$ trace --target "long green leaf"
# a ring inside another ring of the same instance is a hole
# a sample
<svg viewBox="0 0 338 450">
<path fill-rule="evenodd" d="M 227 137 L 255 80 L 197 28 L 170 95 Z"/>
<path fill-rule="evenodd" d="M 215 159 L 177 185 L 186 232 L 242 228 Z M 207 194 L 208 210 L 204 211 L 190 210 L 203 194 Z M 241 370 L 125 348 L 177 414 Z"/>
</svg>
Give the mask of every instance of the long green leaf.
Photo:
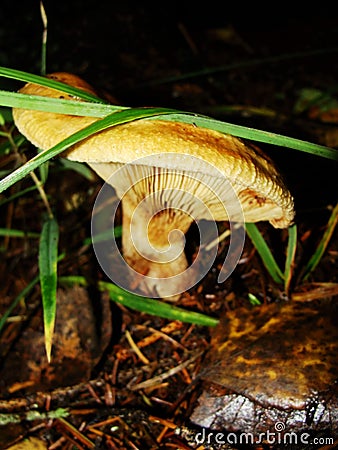
<svg viewBox="0 0 338 450">
<path fill-rule="evenodd" d="M 297 225 L 293 223 L 288 229 L 288 244 L 286 256 L 284 275 L 284 288 L 287 295 L 289 292 L 294 267 L 296 250 L 297 246 Z"/>
<path fill-rule="evenodd" d="M 75 133 L 50 149 L 43 151 L 34 157 L 25 164 L 17 169 L 0 181 L 0 192 L 2 192 L 14 184 L 43 163 L 49 160 L 70 147 L 91 135 L 115 125 L 129 122 L 134 120 L 148 117 L 168 114 L 172 112 L 172 110 L 163 108 L 134 108 L 136 109 L 125 110 L 111 114 L 100 120 L 91 124 L 83 129 Z"/>
<path fill-rule="evenodd" d="M 185 322 L 208 326 L 215 326 L 218 324 L 218 320 L 196 312 L 186 311 L 183 309 L 165 302 L 149 298 L 141 297 L 123 290 L 117 286 L 111 283 L 101 282 L 102 288 L 107 290 L 110 296 L 111 300 L 122 304 L 135 310 L 173 320 L 178 320 Z"/>
<path fill-rule="evenodd" d="M 322 257 L 327 247 L 336 226 L 338 221 L 338 202 L 333 209 L 328 222 L 326 230 L 323 235 L 314 253 L 308 262 L 303 271 L 303 276 L 302 274 L 303 281 L 307 279 L 312 271 L 316 268 Z"/>
<path fill-rule="evenodd" d="M 107 240 L 107 239 L 111 239 L 112 237 L 119 238 L 122 236 L 122 225 L 120 225 L 115 227 L 111 230 L 106 230 L 94 236 L 89 237 L 87 238 L 83 241 L 83 245 L 89 245 L 93 243 L 103 242 Z"/>
<path fill-rule="evenodd" d="M 282 147 L 286 147 L 334 160 L 338 162 L 338 150 L 320 145 L 274 133 L 264 131 L 242 126 L 224 122 L 207 117 L 199 116 L 192 114 L 179 113 L 167 115 L 163 120 L 175 121 L 179 121 L 196 125 L 202 127 L 229 134 L 250 140 L 276 145 Z"/>
<path fill-rule="evenodd" d="M 7 78 L 13 79 L 27 83 L 35 83 L 40 85 L 49 87 L 69 94 L 84 100 L 97 102 L 101 103 L 105 103 L 104 100 L 92 94 L 90 94 L 82 90 L 61 82 L 42 76 L 18 70 L 8 68 L 0 66 L 0 76 Z"/>
<path fill-rule="evenodd" d="M 0 236 L 4 236 L 20 238 L 37 238 L 41 235 L 39 233 L 26 231 L 18 230 L 14 229 L 0 228 Z"/>
<path fill-rule="evenodd" d="M 23 107 L 35 109 L 34 102 L 37 102 L 37 109 L 45 110 L 46 106 L 49 100 L 52 109 L 51 112 L 61 112 L 65 114 L 75 114 L 102 117 L 112 111 L 112 108 L 119 109 L 126 108 L 121 106 L 108 105 L 107 102 L 80 89 L 68 85 L 52 79 L 37 75 L 4 67 L 0 67 L 0 76 L 14 79 L 26 82 L 30 82 L 53 88 L 72 95 L 80 99 L 97 103 L 92 109 L 89 103 L 69 101 L 68 105 L 66 100 L 34 98 L 34 96 L 25 96 L 29 99 L 22 100 L 21 94 L 4 92 L 0 93 L 0 98 L 4 105 L 15 107 Z M 165 120 L 180 121 L 188 123 L 193 123 L 200 126 L 231 134 L 235 136 L 295 149 L 331 159 L 338 160 L 338 151 L 324 146 L 264 131 L 227 123 L 199 115 L 177 111 L 176 114 L 169 115 L 164 118 Z M 80 107 L 75 103 L 82 103 Z"/>
<path fill-rule="evenodd" d="M 59 170 L 67 170 L 65 171 L 71 170 L 78 173 L 79 174 L 85 178 L 90 181 L 94 181 L 95 177 L 94 173 L 91 168 L 87 166 L 82 163 L 65 158 L 60 157 L 59 160 L 61 164 L 62 168 L 59 168 Z"/>
<path fill-rule="evenodd" d="M 268 246 L 266 242 L 257 227 L 254 223 L 246 223 L 245 225 L 247 233 L 260 256 L 264 265 L 268 271 L 272 278 L 276 283 L 283 283 L 284 276 L 279 267 Z"/>
<path fill-rule="evenodd" d="M 213 67 L 206 67 L 202 69 L 191 72 L 181 73 L 178 75 L 169 76 L 165 78 L 161 77 L 156 77 L 155 79 L 147 81 L 140 85 L 138 85 L 138 89 L 144 89 L 150 86 L 158 85 L 180 81 L 188 79 L 213 75 L 218 73 L 253 67 L 259 65 L 264 65 L 267 67 L 273 63 L 309 57 L 330 53 L 337 54 L 338 52 L 338 47 L 324 47 L 326 48 L 312 49 L 293 53 L 289 52 L 288 53 L 261 58 L 252 58 L 237 62 Z"/>
<path fill-rule="evenodd" d="M 0 334 L 2 331 L 2 329 L 6 322 L 8 318 L 12 312 L 24 297 L 26 297 L 33 289 L 39 280 L 39 276 L 36 276 L 20 293 L 13 301 L 4 314 L 1 316 L 0 321 Z"/>
<path fill-rule="evenodd" d="M 126 291 L 112 283 L 99 281 L 98 285 L 100 290 L 108 292 L 112 301 L 118 302 L 131 309 L 173 320 L 179 320 L 184 322 L 213 327 L 217 325 L 219 321 L 216 319 L 208 316 L 201 313 L 185 310 L 174 305 L 163 301 L 139 296 Z M 77 284 L 86 286 L 87 282 L 85 278 L 81 276 L 69 276 L 67 277 L 59 277 L 59 283 L 72 284 Z"/>
<path fill-rule="evenodd" d="M 48 362 L 50 360 L 56 313 L 56 300 L 57 278 L 57 266 L 58 244 L 59 231 L 57 221 L 53 218 L 48 218 L 45 222 L 43 226 L 40 238 L 39 251 L 39 268 L 44 320 L 45 346 Z"/>
<path fill-rule="evenodd" d="M 30 95 L 17 92 L 12 92 L 0 90 L 0 105 L 7 107 L 28 109 L 49 112 L 64 114 L 102 118 L 113 112 L 114 112 L 124 109 L 131 109 L 126 107 L 95 102 L 84 102 L 77 100 L 68 100 L 34 95 Z"/>
<path fill-rule="evenodd" d="M 15 308 L 20 302 L 23 299 L 31 292 L 40 279 L 40 274 L 39 274 L 30 282 L 28 284 L 18 295 L 7 309 L 5 313 L 1 316 L 0 321 L 0 335 L 5 324 L 10 315 Z M 58 258 L 58 262 L 63 259 L 65 255 L 61 254 Z"/>
<path fill-rule="evenodd" d="M 37 189 L 37 187 L 38 186 L 34 185 L 22 190 L 21 190 L 10 196 L 1 201 L 0 202 L 0 207 L 6 204 L 11 202 L 17 198 L 21 197 Z M 1 181 L 0 179 L 0 183 L 1 185 Z"/>
<path fill-rule="evenodd" d="M 279 134 L 242 126 L 225 122 L 201 115 L 179 111 L 175 111 L 171 110 L 172 112 L 161 118 L 162 120 L 175 121 L 187 123 L 243 138 L 289 148 L 338 161 L 338 151 L 335 149 Z M 132 110 L 136 110 L 124 106 L 66 100 L 21 94 L 4 91 L 0 91 L 0 104 L 4 106 L 29 109 L 50 112 L 74 115 L 103 118 L 112 113 L 127 109 Z M 155 114 L 152 119 L 159 119 Z"/>
</svg>

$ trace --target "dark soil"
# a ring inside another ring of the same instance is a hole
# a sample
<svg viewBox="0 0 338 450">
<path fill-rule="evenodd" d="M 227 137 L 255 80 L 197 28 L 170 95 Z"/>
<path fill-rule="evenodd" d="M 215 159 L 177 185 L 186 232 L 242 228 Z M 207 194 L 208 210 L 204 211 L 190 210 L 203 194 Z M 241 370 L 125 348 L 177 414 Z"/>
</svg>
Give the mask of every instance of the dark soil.
<svg viewBox="0 0 338 450">
<path fill-rule="evenodd" d="M 20 419 L 0 428 L 0 449 L 5 448 L 24 437 L 41 438 L 49 449 L 171 449 L 198 448 L 192 434 L 199 431 L 189 420 L 203 388 L 199 380 L 213 332 L 211 328 L 176 322 L 133 311 L 114 303 L 96 289 L 96 282 L 104 278 L 91 247 L 82 244 L 90 234 L 91 209 L 102 183 L 95 175 L 90 181 L 75 173 L 62 172 L 58 161 L 52 161 L 46 190 L 60 225 L 60 251 L 66 255 L 59 264 L 59 276 L 82 275 L 89 281 L 89 288 L 59 286 L 59 304 L 52 363 L 47 363 L 44 351 L 41 299 L 38 283 L 18 305 L 2 332 L 0 344 L 0 414 L 18 413 Z M 145 2 L 96 2 L 88 1 L 44 2 L 48 18 L 47 72 L 64 71 L 78 74 L 103 92 L 115 96 L 121 104 L 131 106 L 163 106 L 206 114 L 225 121 L 286 135 L 338 148 L 338 115 L 334 106 L 329 121 L 316 107 L 299 113 L 296 107 L 303 89 L 316 89 L 328 96 L 333 105 L 338 101 L 338 18 L 327 9 L 315 11 L 277 11 L 239 4 L 222 11 L 216 2 L 201 5 L 175 2 L 147 6 Z M 261 148 L 277 163 L 295 200 L 298 231 L 296 276 L 311 255 L 326 228 L 330 214 L 337 201 L 337 162 L 289 149 L 260 144 Z M 283 301 L 286 293 L 270 279 L 251 243 L 247 239 L 241 263 L 225 283 L 217 285 L 217 273 L 226 252 L 224 243 L 212 270 L 200 283 L 180 298 L 178 306 L 220 318 L 228 311 L 247 306 L 249 292 L 266 304 Z M 0 12 L 0 65 L 33 73 L 40 73 L 42 26 L 38 1 L 18 3 L 3 0 Z M 0 281 L 0 315 L 4 314 L 13 301 L 38 274 L 37 239 L 1 238 Z M 338 241 L 335 231 L 319 265 L 305 285 L 295 278 L 289 298 L 330 302 L 336 300 Z M 1 203 L 0 227 L 40 232 L 45 208 L 36 192 L 7 203 Z M 288 233 L 260 223 L 260 228 L 277 260 L 283 265 Z M 27 411 L 54 411 L 64 407 L 69 415 L 57 419 L 27 420 Z M 32 181 L 27 178 L 0 197 L 0 201 L 30 186 Z M 10 79 L 0 79 L 0 88 L 15 90 L 22 85 Z M 1 170 L 13 164 L 7 155 L 1 155 Z M 34 155 L 35 148 L 26 142 L 24 148 L 27 159 Z M 140 384 L 162 374 L 148 386 Z M 140 352 L 132 350 L 132 340 Z M 279 448 L 266 443 L 263 448 Z M 310 445 L 298 448 L 320 448 Z M 229 445 L 221 448 L 241 448 Z"/>
</svg>

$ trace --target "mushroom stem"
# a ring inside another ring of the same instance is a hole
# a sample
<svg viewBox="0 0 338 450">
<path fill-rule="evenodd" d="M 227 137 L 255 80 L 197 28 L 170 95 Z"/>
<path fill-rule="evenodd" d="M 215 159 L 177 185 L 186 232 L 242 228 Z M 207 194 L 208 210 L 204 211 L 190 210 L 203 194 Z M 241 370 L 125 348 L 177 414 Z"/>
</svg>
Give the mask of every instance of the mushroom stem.
<svg viewBox="0 0 338 450">
<path fill-rule="evenodd" d="M 145 198 L 139 203 L 135 203 L 135 194 L 129 192 L 122 197 L 122 251 L 125 261 L 140 274 L 139 285 L 139 289 L 147 295 L 153 295 L 174 300 L 176 296 L 169 295 L 165 285 L 169 278 L 173 277 L 170 286 L 170 290 L 179 291 L 184 288 L 184 271 L 189 267 L 184 250 L 185 242 L 184 235 L 188 230 L 193 220 L 187 213 L 171 208 L 165 208 L 154 211 L 152 198 Z"/>
</svg>

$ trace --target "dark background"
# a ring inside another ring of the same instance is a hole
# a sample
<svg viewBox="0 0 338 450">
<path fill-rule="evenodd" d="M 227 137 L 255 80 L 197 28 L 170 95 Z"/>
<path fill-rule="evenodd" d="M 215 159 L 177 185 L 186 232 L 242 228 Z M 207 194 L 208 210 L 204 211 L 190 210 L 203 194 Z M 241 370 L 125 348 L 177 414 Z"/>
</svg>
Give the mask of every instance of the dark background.
<svg viewBox="0 0 338 450">
<path fill-rule="evenodd" d="M 48 19 L 48 48 L 47 71 L 71 70 L 84 75 L 92 82 L 112 89 L 120 87 L 126 95 L 130 88 L 137 88 L 139 84 L 166 76 L 182 74 L 208 67 L 217 67 L 240 61 L 299 52 L 319 51 L 324 52 L 338 45 L 338 21 L 334 12 L 323 5 L 315 10 L 307 8 L 296 10 L 284 3 L 271 6 L 224 2 L 210 2 L 199 4 L 192 2 L 133 2 L 95 1 L 91 0 L 59 2 L 45 0 L 44 4 Z M 2 0 L 0 16 L 0 56 L 2 65 L 34 72 L 40 71 L 42 24 L 38 0 L 20 3 L 20 8 L 15 1 Z M 295 59 L 288 63 L 280 63 L 278 72 L 282 80 L 296 74 L 305 66 L 309 76 L 320 73 L 324 84 L 336 71 L 337 50 L 325 57 L 316 55 Z M 237 37 L 226 42 L 211 37 L 210 30 L 224 29 L 231 26 L 235 29 Z M 273 67 L 250 67 L 250 73 L 259 70 L 262 83 Z M 229 74 L 219 77 L 231 93 L 233 83 Z M 181 26 L 185 29 L 196 48 L 194 52 L 185 38 Z M 237 95 L 240 100 L 243 92 L 237 90 Z"/>
<path fill-rule="evenodd" d="M 199 4 L 192 2 L 115 2 L 86 0 L 61 2 L 45 1 L 44 5 L 48 17 L 47 72 L 68 71 L 78 74 L 97 87 L 114 95 L 121 104 L 132 106 L 163 106 L 205 113 L 226 121 L 272 131 L 318 143 L 316 124 L 305 122 L 294 116 L 294 106 L 302 88 L 314 88 L 335 94 L 338 89 L 338 19 L 334 10 L 322 3 L 314 7 L 274 3 L 269 5 L 235 2 L 210 2 Z M 2 0 L 0 12 L 0 65 L 40 74 L 41 60 L 42 21 L 40 14 L 39 1 L 18 2 Z M 260 145 L 276 160 L 295 194 L 299 212 L 314 207 L 314 197 L 318 207 L 336 199 L 336 184 L 332 184 L 337 167 L 330 161 L 294 151 Z M 245 108 L 255 108 L 271 110 L 276 114 L 274 118 L 261 114 L 219 112 L 219 106 L 234 106 Z M 16 89 L 20 83 L 0 78 L 0 88 Z"/>
</svg>

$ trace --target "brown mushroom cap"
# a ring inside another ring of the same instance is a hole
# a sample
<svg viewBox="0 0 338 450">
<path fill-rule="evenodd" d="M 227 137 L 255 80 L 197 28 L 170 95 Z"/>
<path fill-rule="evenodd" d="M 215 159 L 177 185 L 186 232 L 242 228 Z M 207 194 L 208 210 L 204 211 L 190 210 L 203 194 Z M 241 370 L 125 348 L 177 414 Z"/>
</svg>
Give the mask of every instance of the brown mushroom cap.
<svg viewBox="0 0 338 450">
<path fill-rule="evenodd" d="M 231 189 L 240 205 L 240 214 L 231 216 L 231 221 L 242 221 L 243 217 L 246 222 L 269 221 L 275 228 L 286 228 L 292 223 L 294 216 L 293 200 L 273 162 L 256 147 L 230 135 L 184 123 L 161 120 L 142 119 L 109 128 L 94 135 L 73 146 L 62 154 L 71 160 L 85 162 L 107 182 L 113 186 L 122 200 L 123 220 L 122 244 L 124 257 L 133 266 L 138 267 L 139 272 L 155 278 L 172 277 L 188 266 L 184 252 L 177 252 L 175 258 L 161 260 L 162 256 L 167 254 L 169 232 L 174 229 L 186 233 L 192 221 L 207 218 L 200 209 L 190 210 L 189 206 L 180 211 L 181 206 L 189 204 L 191 196 L 197 196 L 210 210 L 215 221 L 229 220 L 228 210 L 224 205 L 227 201 L 227 194 Z M 99 119 L 19 109 L 13 109 L 13 117 L 18 130 L 36 146 L 42 149 L 50 148 L 69 136 Z M 74 98 L 56 90 L 30 83 L 21 88 L 20 93 L 58 98 Z M 65 73 L 55 73 L 51 77 L 96 95 L 95 90 L 77 76 Z M 132 235 L 131 226 L 133 212 L 146 196 L 155 193 L 151 203 L 140 214 L 136 231 Z M 123 166 L 127 168 L 120 180 L 111 176 Z M 221 194 L 223 202 L 215 202 L 211 194 L 214 189 Z M 169 244 L 174 249 L 180 245 L 179 239 Z M 151 255 L 151 245 L 160 252 Z M 124 195 L 129 184 L 131 189 Z M 159 281 L 155 281 L 159 292 Z M 165 291 L 161 297 L 168 297 Z"/>
</svg>

